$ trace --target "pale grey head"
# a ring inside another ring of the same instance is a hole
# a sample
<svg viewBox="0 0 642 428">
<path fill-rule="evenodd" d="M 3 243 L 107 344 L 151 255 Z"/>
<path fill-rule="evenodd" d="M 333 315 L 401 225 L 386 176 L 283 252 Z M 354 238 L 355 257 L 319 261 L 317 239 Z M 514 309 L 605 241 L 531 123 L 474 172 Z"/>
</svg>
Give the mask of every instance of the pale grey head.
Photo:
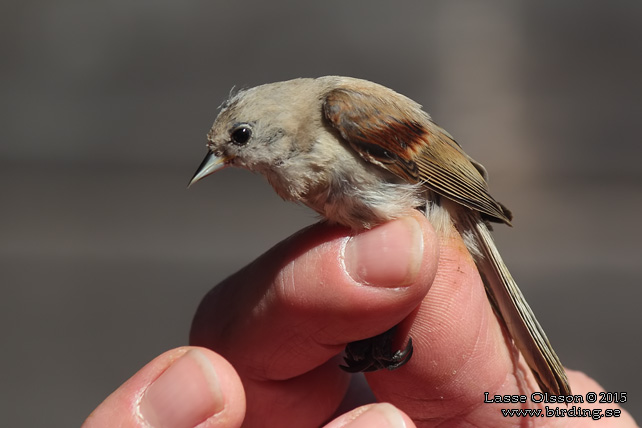
<svg viewBox="0 0 642 428">
<path fill-rule="evenodd" d="M 365 160 L 346 143 L 339 132 L 328 123 L 323 111 L 325 97 L 329 91 L 353 81 L 364 82 L 357 79 L 330 76 L 316 79 L 299 79 L 263 85 L 238 92 L 225 102 L 208 135 L 208 154 L 192 179 L 189 185 L 227 166 L 238 166 L 261 174 L 266 177 L 277 193 L 286 200 L 304 203 L 330 220 L 357 229 L 374 225 L 399 216 L 422 203 L 419 186 L 407 183 L 387 170 Z"/>
</svg>

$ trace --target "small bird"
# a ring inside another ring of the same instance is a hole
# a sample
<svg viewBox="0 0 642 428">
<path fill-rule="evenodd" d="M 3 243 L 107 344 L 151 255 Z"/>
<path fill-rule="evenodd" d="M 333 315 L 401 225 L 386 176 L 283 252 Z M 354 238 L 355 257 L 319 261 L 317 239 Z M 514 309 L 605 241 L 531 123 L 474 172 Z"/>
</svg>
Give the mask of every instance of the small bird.
<svg viewBox="0 0 642 428">
<path fill-rule="evenodd" d="M 450 134 L 435 124 L 418 103 L 384 86 L 361 79 L 335 76 L 317 78 L 304 78 L 262 85 L 233 94 L 223 105 L 208 135 L 208 153 L 191 180 L 190 185 L 227 166 L 237 166 L 263 175 L 283 199 L 305 204 L 330 221 L 357 230 L 363 230 L 405 215 L 412 209 L 422 209 L 438 233 L 444 235 L 459 233 L 474 259 L 484 283 L 489 300 L 531 369 L 542 391 L 557 395 L 571 393 L 564 369 L 542 329 L 502 260 L 490 233 L 490 222 L 510 224 L 511 212 L 489 194 L 486 169 L 469 157 Z M 393 329 L 378 336 L 349 344 L 346 348 L 346 371 L 368 371 L 383 368 L 395 369 L 406 363 L 412 354 L 411 339 L 405 349 L 392 353 L 391 348 Z"/>
</svg>

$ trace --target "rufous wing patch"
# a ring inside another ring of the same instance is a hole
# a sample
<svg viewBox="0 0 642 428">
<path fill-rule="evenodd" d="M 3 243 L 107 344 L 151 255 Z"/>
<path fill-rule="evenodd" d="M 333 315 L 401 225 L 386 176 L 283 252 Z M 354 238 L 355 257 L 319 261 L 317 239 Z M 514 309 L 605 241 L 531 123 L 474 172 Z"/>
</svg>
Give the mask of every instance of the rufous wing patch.
<svg viewBox="0 0 642 428">
<path fill-rule="evenodd" d="M 488 193 L 486 182 L 479 169 L 448 133 L 433 123 L 417 103 L 385 87 L 371 88 L 367 87 L 354 89 L 341 87 L 332 90 L 324 97 L 323 110 L 325 117 L 355 151 L 365 160 L 385 168 L 394 174 L 412 183 L 422 183 L 432 190 L 465 206 L 485 214 L 494 220 L 510 224 L 510 213 Z"/>
</svg>

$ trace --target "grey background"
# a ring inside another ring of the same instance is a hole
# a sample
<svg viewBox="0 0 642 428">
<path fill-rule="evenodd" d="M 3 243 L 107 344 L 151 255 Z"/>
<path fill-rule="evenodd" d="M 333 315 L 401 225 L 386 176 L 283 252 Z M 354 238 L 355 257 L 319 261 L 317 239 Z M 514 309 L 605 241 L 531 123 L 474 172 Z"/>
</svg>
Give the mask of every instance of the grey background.
<svg viewBox="0 0 642 428">
<path fill-rule="evenodd" d="M 590 373 L 610 392 L 628 391 L 627 409 L 641 419 L 640 319 L 642 171 L 640 167 L 642 107 L 642 3 L 630 1 L 590 2 L 571 1 L 505 2 L 348 2 L 220 1 L 5 1 L 0 19 L 1 78 L 0 177 L 0 331 L 3 346 L 0 355 L 0 418 L 5 426 L 77 426 L 98 403 L 146 362 L 163 351 L 186 343 L 191 317 L 201 297 L 210 287 L 316 217 L 306 209 L 281 202 L 261 179 L 246 172 L 227 170 L 186 191 L 185 185 L 204 154 L 205 134 L 232 85 L 247 86 L 295 77 L 340 74 L 370 79 L 391 87 L 419 101 L 490 172 L 492 193 L 515 212 L 514 228 L 498 227 L 496 235 L 501 250 L 566 366 Z"/>
</svg>

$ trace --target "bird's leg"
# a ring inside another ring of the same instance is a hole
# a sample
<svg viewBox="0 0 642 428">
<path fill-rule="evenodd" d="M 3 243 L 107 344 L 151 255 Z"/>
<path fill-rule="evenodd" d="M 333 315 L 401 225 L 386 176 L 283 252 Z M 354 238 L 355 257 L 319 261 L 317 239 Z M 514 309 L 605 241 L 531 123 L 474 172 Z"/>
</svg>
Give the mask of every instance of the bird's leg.
<svg viewBox="0 0 642 428">
<path fill-rule="evenodd" d="M 396 326 L 383 333 L 373 337 L 349 343 L 346 347 L 344 360 L 346 364 L 338 366 L 345 371 L 350 373 L 375 371 L 382 369 L 394 370 L 406 364 L 410 359 L 413 352 L 412 340 L 410 337 L 407 344 L 403 350 L 398 350 L 393 353 L 392 347 Z"/>
</svg>

